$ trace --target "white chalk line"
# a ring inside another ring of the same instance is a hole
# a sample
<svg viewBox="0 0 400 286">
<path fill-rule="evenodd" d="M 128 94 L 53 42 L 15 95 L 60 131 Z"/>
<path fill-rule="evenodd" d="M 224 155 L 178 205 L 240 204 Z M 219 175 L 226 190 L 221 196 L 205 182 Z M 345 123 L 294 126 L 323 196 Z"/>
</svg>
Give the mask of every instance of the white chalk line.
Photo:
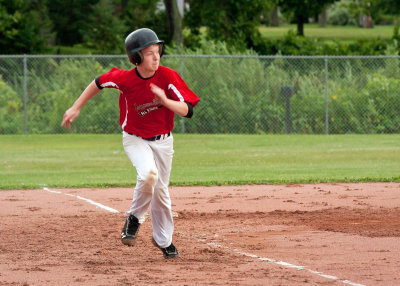
<svg viewBox="0 0 400 286">
<path fill-rule="evenodd" d="M 274 259 L 263 257 L 253 254 L 241 251 L 237 249 L 232 249 L 228 247 L 218 243 L 212 242 L 208 242 L 204 239 L 198 239 L 198 241 L 206 244 L 212 247 L 219 248 L 227 249 L 243 256 L 254 258 L 263 261 L 276 264 L 287 268 L 291 268 L 299 270 L 304 270 L 316 275 L 324 278 L 334 280 L 346 284 L 354 286 L 364 286 L 366 285 L 357 283 L 347 280 L 342 280 L 337 277 L 332 275 L 328 275 L 321 272 L 310 269 L 304 266 L 300 266 L 289 263 L 282 261 L 278 261 Z M 69 196 L 78 198 L 112 213 L 119 213 L 119 211 L 107 206 L 101 204 L 94 201 L 77 195 L 69 194 L 58 191 L 52 190 L 44 186 L 43 190 L 51 193 L 62 194 Z"/>
<path fill-rule="evenodd" d="M 91 204 L 103 209 L 112 213 L 119 213 L 119 211 L 110 207 L 104 205 L 96 202 L 92 200 L 82 197 L 78 195 L 69 194 L 58 191 L 52 190 L 46 187 L 44 187 L 43 190 L 51 193 L 62 194 L 69 196 L 74 197 L 81 200 L 85 201 Z"/>
<path fill-rule="evenodd" d="M 346 284 L 354 286 L 364 286 L 366 285 L 357 283 L 347 280 L 342 280 L 337 277 L 332 275 L 328 275 L 321 272 L 310 269 L 304 266 L 295 265 L 293 264 L 282 261 L 280 261 L 270 258 L 263 257 L 253 254 L 245 252 L 242 251 L 234 248 L 233 249 L 221 244 L 213 242 L 207 242 L 207 241 L 203 239 L 198 240 L 210 246 L 217 248 L 221 248 L 229 250 L 241 255 L 257 259 L 261 261 L 264 261 L 282 266 L 287 268 L 291 268 L 299 270 L 304 270 L 321 277 L 337 281 Z"/>
</svg>

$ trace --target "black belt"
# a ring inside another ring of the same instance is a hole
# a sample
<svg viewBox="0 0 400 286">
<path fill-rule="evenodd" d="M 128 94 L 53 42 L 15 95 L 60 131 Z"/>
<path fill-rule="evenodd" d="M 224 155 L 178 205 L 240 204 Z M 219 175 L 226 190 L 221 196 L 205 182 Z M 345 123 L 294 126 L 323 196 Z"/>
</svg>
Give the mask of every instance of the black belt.
<svg viewBox="0 0 400 286">
<path fill-rule="evenodd" d="M 153 141 L 160 140 L 162 137 L 163 139 L 168 137 L 172 134 L 171 133 L 170 131 L 169 133 L 160 135 L 157 135 L 149 138 L 145 138 L 138 136 L 139 137 L 147 141 Z M 128 134 L 130 135 L 137 136 L 137 135 L 129 133 Z"/>
</svg>

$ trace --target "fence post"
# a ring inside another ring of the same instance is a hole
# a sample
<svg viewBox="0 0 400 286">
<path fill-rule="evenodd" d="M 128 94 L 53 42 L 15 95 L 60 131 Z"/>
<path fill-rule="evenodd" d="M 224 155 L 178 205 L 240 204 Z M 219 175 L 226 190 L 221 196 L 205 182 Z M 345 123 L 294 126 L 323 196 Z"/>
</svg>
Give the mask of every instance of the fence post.
<svg viewBox="0 0 400 286">
<path fill-rule="evenodd" d="M 325 64 L 325 126 L 326 130 L 325 133 L 328 134 L 329 134 L 329 116 L 328 95 L 328 58 L 326 55 L 324 60 Z"/>
<path fill-rule="evenodd" d="M 290 100 L 293 95 L 294 95 L 295 91 L 295 87 L 291 86 L 285 86 L 281 87 L 281 96 L 285 99 L 286 115 L 286 133 L 289 134 L 291 133 L 292 126 L 290 110 Z"/>
<path fill-rule="evenodd" d="M 180 62 L 180 75 L 182 78 L 183 80 L 183 57 L 181 53 Z M 183 117 L 181 117 L 181 129 L 182 133 L 185 133 L 185 118 Z"/>
<path fill-rule="evenodd" d="M 26 54 L 24 54 L 23 61 L 23 93 L 24 111 L 24 134 L 27 134 L 27 58 Z"/>
</svg>

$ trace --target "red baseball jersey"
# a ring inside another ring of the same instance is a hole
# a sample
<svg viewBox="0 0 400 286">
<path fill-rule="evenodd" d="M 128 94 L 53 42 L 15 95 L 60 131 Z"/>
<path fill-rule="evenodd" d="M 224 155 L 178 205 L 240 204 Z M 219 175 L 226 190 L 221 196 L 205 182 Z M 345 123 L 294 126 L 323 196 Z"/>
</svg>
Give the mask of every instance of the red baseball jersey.
<svg viewBox="0 0 400 286">
<path fill-rule="evenodd" d="M 164 90 L 168 98 L 173 100 L 191 103 L 194 107 L 200 100 L 196 94 L 189 88 L 176 71 L 160 65 L 154 76 L 150 78 L 142 78 L 136 69 L 126 70 L 119 69 L 114 67 L 108 72 L 102 75 L 96 79 L 96 83 L 99 88 L 114 88 L 119 90 L 120 94 L 119 100 L 120 114 L 120 123 L 122 128 L 125 132 L 145 138 L 149 138 L 156 135 L 169 133 L 174 128 L 174 112 L 163 106 L 156 99 L 150 88 L 151 82 Z"/>
</svg>

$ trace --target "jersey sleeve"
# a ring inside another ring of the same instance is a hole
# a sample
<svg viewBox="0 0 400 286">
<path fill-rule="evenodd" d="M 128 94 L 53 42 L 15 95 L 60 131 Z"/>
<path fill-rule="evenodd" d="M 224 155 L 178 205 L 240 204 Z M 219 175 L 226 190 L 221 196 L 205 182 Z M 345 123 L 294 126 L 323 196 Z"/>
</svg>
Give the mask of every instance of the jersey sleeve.
<svg viewBox="0 0 400 286">
<path fill-rule="evenodd" d="M 108 72 L 103 74 L 95 79 L 95 82 L 97 86 L 99 89 L 108 88 L 114 88 L 119 90 L 120 89 L 119 85 L 118 80 L 120 76 L 120 71 L 118 68 L 114 67 Z"/>
<path fill-rule="evenodd" d="M 187 85 L 179 75 L 178 73 L 172 71 L 169 83 L 167 88 L 170 95 L 174 100 L 190 103 L 194 108 L 200 100 L 200 99 Z"/>
</svg>

